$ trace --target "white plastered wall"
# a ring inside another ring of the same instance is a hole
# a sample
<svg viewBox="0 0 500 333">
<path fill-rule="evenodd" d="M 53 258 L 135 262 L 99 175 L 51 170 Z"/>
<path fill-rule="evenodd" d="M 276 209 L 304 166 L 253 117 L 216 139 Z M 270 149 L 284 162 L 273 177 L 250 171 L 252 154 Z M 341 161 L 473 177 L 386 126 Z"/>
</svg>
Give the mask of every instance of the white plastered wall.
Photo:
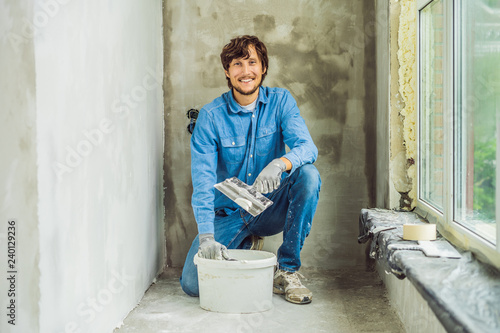
<svg viewBox="0 0 500 333">
<path fill-rule="evenodd" d="M 13 2 L 0 1 L 1 12 L 0 29 L 3 38 L 0 65 L 8 77 L 2 79 L 2 86 L 15 84 L 10 97 L 0 93 L 8 102 L 8 113 L 2 112 L 1 128 L 13 135 L 9 145 L 4 143 L 2 130 L 2 154 L 8 153 L 9 161 L 2 160 L 2 169 L 10 172 L 7 179 L 2 179 L 2 217 L 0 235 L 5 238 L 5 219 L 16 218 L 20 221 L 18 250 L 19 264 L 17 320 L 21 325 L 14 327 L 1 320 L 0 327 L 1 332 L 110 332 L 139 301 L 150 284 L 162 269 L 164 260 L 162 167 L 163 163 L 162 22 L 162 0 L 144 2 L 129 0 L 115 1 L 111 0 L 95 1 L 46 0 Z M 2 281 L 2 297 L 6 286 Z"/>
<path fill-rule="evenodd" d="M 33 16 L 32 1 L 24 0 L 7 2 L 0 0 L 0 151 L 0 309 L 0 332 L 38 332 L 39 292 L 38 284 L 40 276 L 38 267 L 39 247 L 39 240 L 37 210 L 38 195 L 37 190 L 35 80 L 34 49 L 32 38 L 17 44 L 12 33 L 20 33 L 25 19 L 29 20 Z M 15 221 L 15 230 L 11 230 L 13 238 L 9 245 L 7 230 L 9 221 Z M 12 257 L 8 257 L 8 246 L 15 245 L 15 252 L 11 251 Z M 13 260 L 11 268 L 8 260 Z M 14 279 L 6 280 L 13 275 Z M 12 312 L 7 307 L 12 307 Z M 12 271 L 18 273 L 6 273 Z M 7 323 L 12 320 L 12 324 Z"/>
</svg>

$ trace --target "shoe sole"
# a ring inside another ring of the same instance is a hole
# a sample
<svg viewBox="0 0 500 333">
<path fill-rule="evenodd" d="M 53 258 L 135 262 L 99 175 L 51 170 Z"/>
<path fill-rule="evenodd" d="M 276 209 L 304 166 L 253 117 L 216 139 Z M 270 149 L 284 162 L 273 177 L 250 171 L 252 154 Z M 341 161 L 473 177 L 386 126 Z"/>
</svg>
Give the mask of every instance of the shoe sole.
<svg viewBox="0 0 500 333">
<path fill-rule="evenodd" d="M 308 304 L 312 302 L 312 298 L 310 298 L 306 296 L 306 297 L 303 298 L 302 301 L 298 301 L 291 299 L 287 297 L 285 297 L 286 300 L 292 303 L 297 304 Z"/>
</svg>

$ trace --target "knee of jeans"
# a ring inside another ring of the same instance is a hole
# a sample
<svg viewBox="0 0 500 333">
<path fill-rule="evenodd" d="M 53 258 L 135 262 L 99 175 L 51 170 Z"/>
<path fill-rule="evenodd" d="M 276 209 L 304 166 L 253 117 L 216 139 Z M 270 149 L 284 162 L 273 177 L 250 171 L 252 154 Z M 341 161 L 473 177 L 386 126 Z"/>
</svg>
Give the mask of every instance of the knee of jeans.
<svg viewBox="0 0 500 333">
<path fill-rule="evenodd" d="M 315 190 L 319 191 L 321 186 L 321 178 L 319 172 L 316 167 L 312 164 L 307 164 L 299 168 L 300 175 L 299 176 L 304 179 L 306 184 L 307 184 L 309 189 L 314 191 Z"/>
<path fill-rule="evenodd" d="M 186 294 L 190 296 L 197 297 L 199 296 L 199 287 L 197 283 L 189 283 L 185 281 L 183 281 L 182 277 L 178 280 L 180 280 L 180 284 L 182 289 Z"/>
</svg>

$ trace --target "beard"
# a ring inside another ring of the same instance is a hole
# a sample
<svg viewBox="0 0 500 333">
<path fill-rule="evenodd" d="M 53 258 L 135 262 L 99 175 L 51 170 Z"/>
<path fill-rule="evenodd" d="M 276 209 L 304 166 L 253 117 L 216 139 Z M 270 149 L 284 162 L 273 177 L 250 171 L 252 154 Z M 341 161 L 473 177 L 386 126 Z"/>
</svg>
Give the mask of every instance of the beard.
<svg viewBox="0 0 500 333">
<path fill-rule="evenodd" d="M 260 85 L 259 83 L 259 85 L 255 87 L 255 88 L 250 91 L 244 92 L 246 91 L 243 91 L 238 87 L 233 86 L 233 90 L 234 89 L 239 93 L 242 95 L 251 95 L 257 91 L 259 89 Z"/>
<path fill-rule="evenodd" d="M 244 95 L 246 96 L 254 94 L 259 88 L 262 84 L 262 78 L 259 83 L 255 88 L 251 90 L 246 92 L 242 90 L 240 89 L 242 88 L 232 85 L 232 88 L 242 95 Z"/>
</svg>

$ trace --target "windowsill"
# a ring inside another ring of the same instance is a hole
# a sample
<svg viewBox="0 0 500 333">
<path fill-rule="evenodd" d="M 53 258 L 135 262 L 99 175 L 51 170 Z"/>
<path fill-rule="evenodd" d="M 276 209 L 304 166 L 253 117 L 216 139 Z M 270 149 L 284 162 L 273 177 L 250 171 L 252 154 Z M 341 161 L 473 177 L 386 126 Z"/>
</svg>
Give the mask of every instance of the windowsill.
<svg viewBox="0 0 500 333">
<path fill-rule="evenodd" d="M 500 332 L 500 272 L 495 268 L 480 262 L 469 252 L 462 252 L 462 259 L 437 258 L 427 257 L 419 250 L 394 250 L 389 248 L 390 244 L 403 245 L 417 244 L 413 241 L 403 241 L 402 236 L 402 226 L 406 223 L 420 224 L 426 222 L 418 215 L 411 212 L 398 212 L 390 210 L 374 209 L 362 209 L 359 221 L 360 236 L 357 242 L 364 243 L 371 240 L 370 251 L 370 256 L 377 259 L 384 269 L 401 279 L 407 278 L 420 293 L 446 330 L 456 332 Z M 396 229 L 377 231 L 388 227 L 394 227 Z"/>
<path fill-rule="evenodd" d="M 417 205 L 415 212 L 425 220 L 437 225 L 438 231 L 448 240 L 453 244 L 465 250 L 473 252 L 478 259 L 500 269 L 500 256 L 496 248 L 493 244 L 487 242 L 481 237 L 462 226 L 457 223 L 438 223 L 443 218 L 439 214 L 433 213 L 432 209 L 428 210 L 430 208 L 424 209 Z"/>
</svg>

